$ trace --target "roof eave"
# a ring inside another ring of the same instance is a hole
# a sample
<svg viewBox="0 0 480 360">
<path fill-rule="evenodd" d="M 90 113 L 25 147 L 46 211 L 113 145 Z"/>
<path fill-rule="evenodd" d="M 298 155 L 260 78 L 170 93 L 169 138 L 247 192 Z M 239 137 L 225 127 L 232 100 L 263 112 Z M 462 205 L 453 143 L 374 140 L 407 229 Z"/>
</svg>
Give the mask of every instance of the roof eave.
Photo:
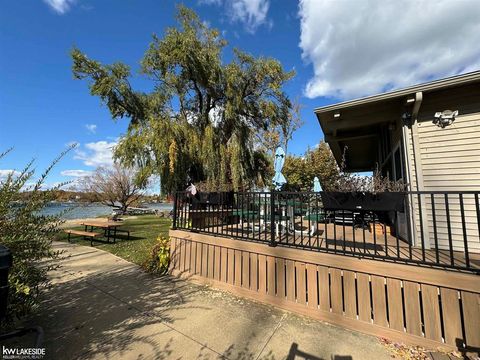
<svg viewBox="0 0 480 360">
<path fill-rule="evenodd" d="M 314 109 L 314 111 L 318 116 L 319 114 L 331 111 L 340 110 L 346 108 L 392 99 L 399 97 L 411 95 L 419 91 L 424 92 L 431 91 L 478 81 L 480 81 L 480 71 L 476 71 L 468 73 L 434 81 L 416 85 L 410 87 L 397 90 L 356 99 L 325 106 Z"/>
</svg>

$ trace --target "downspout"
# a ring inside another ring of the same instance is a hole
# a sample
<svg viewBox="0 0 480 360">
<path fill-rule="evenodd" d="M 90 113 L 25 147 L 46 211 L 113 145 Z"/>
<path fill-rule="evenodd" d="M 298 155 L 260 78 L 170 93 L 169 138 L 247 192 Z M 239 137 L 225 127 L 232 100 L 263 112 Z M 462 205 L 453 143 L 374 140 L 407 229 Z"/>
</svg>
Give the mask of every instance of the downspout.
<svg viewBox="0 0 480 360">
<path fill-rule="evenodd" d="M 412 191 L 412 168 L 410 155 L 409 151 L 410 147 L 410 141 L 409 126 L 411 126 L 411 116 L 408 122 L 402 117 L 403 122 L 402 125 L 402 143 L 404 163 L 405 175 L 405 180 L 408 185 L 408 190 Z M 413 199 L 412 195 L 407 197 L 406 211 L 407 225 L 407 237 L 411 246 L 417 243 L 416 238 L 416 232 L 413 230 L 416 229 L 416 224 L 412 209 Z"/>
<path fill-rule="evenodd" d="M 410 125 L 413 129 L 413 124 L 417 121 L 418 115 L 419 110 L 423 99 L 423 95 L 420 91 L 415 94 L 414 104 L 409 124 L 404 123 L 402 127 L 403 139 L 403 143 L 404 157 L 407 169 L 406 174 L 406 180 L 409 185 L 411 190 L 413 191 L 412 187 L 411 176 L 410 170 L 411 170 L 410 158 L 408 150 L 409 150 L 410 138 L 408 130 Z M 414 148 L 413 143 L 411 148 Z M 414 171 L 417 171 L 416 166 Z"/>
<path fill-rule="evenodd" d="M 424 188 L 423 183 L 423 172 L 421 166 L 417 166 L 420 159 L 417 159 L 417 149 L 420 149 L 418 135 L 418 128 L 417 130 L 418 122 L 418 115 L 423 98 L 423 93 L 418 91 L 415 95 L 415 100 L 412 111 L 411 124 L 412 140 L 413 158 L 416 177 L 416 191 L 423 191 Z"/>
<path fill-rule="evenodd" d="M 423 173 L 423 169 L 421 165 L 420 144 L 418 130 L 418 115 L 423 99 L 423 92 L 416 92 L 415 96 L 410 125 L 411 130 L 413 165 L 415 172 L 415 188 L 412 187 L 412 178 L 409 170 L 407 181 L 410 185 L 410 190 L 415 191 L 424 191 Z M 422 222 L 420 225 L 423 231 L 425 248 L 429 250 L 430 246 L 428 227 L 424 224 L 428 224 L 425 196 L 420 195 L 421 214 Z M 422 242 L 417 233 L 416 220 L 415 212 L 412 205 L 418 200 L 418 196 L 410 195 L 410 205 L 412 210 L 410 216 L 412 227 L 411 231 L 413 235 L 412 239 L 414 240 L 412 245 L 417 245 Z M 407 165 L 408 169 L 411 169 L 410 159 L 408 146 L 410 139 L 407 125 L 403 129 L 403 135 L 405 142 L 405 157 L 407 161 Z"/>
</svg>

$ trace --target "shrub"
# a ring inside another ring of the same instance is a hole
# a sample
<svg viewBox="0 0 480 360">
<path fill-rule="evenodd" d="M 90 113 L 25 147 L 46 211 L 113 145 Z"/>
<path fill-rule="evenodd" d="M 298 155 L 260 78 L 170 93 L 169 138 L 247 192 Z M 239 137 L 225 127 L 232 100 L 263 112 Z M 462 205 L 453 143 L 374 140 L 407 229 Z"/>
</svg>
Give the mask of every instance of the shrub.
<svg viewBox="0 0 480 360">
<path fill-rule="evenodd" d="M 361 192 L 365 193 L 368 192 L 374 194 L 384 192 L 405 192 L 409 186 L 401 180 L 394 181 L 389 179 L 388 177 L 383 176 L 378 168 L 378 163 L 376 169 L 374 172 L 372 177 L 355 174 L 345 171 L 346 167 L 346 153 L 349 148 L 345 147 L 343 152 L 342 161 L 339 174 L 337 179 L 327 191 L 346 192 Z"/>
<path fill-rule="evenodd" d="M 150 256 L 143 265 L 143 268 L 147 271 L 154 274 L 162 275 L 167 273 L 169 265 L 170 259 L 170 239 L 164 237 L 164 236 L 160 236 L 157 238 L 157 242 L 154 246 L 151 251 Z"/>
<path fill-rule="evenodd" d="M 3 327 L 12 325 L 15 320 L 31 312 L 38 305 L 38 297 L 42 288 L 49 284 L 47 273 L 57 265 L 52 261 L 59 256 L 59 252 L 52 249 L 51 244 L 59 230 L 61 222 L 61 214 L 54 216 L 41 215 L 40 211 L 55 197 L 55 192 L 62 184 L 48 190 L 43 190 L 45 180 L 55 164 L 66 154 L 67 150 L 58 157 L 37 180 L 33 181 L 34 172 L 32 160 L 20 173 L 13 171 L 0 181 L 0 242 L 11 250 L 13 258 L 13 264 L 8 276 L 9 292 L 7 316 L 1 325 Z M 0 159 L 4 157 L 10 150 L 0 154 Z"/>
</svg>

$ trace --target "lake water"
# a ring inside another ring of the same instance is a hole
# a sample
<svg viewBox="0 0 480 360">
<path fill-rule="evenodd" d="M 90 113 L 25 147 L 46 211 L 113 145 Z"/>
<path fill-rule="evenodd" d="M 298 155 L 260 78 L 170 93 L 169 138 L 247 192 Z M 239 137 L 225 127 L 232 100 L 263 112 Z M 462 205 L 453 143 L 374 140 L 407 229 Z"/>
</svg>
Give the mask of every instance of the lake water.
<svg viewBox="0 0 480 360">
<path fill-rule="evenodd" d="M 91 204 L 69 203 L 50 203 L 47 207 L 42 210 L 40 214 L 47 215 L 57 215 L 62 212 L 66 211 L 61 217 L 68 220 L 73 219 L 89 218 L 112 214 L 112 207 L 107 206 L 100 204 Z M 152 204 L 145 204 L 145 207 L 150 208 L 168 211 L 173 210 L 173 204 L 165 203 L 156 203 Z"/>
</svg>

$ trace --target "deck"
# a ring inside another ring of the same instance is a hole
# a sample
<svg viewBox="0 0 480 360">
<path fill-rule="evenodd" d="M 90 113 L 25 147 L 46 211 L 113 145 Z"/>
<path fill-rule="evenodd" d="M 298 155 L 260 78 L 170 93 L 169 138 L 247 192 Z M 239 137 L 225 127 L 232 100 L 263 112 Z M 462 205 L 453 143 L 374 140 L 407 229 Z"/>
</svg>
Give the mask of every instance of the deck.
<svg viewBox="0 0 480 360">
<path fill-rule="evenodd" d="M 275 243 L 279 245 L 304 248 L 309 250 L 331 252 L 359 257 L 380 258 L 391 260 L 422 263 L 427 265 L 457 268 L 464 268 L 467 264 L 465 253 L 461 251 L 450 251 L 446 249 L 423 249 L 417 246 L 411 246 L 405 241 L 400 238 L 387 233 L 378 234 L 367 229 L 357 228 L 353 229 L 351 225 L 347 226 L 332 223 L 326 224 L 321 223 L 316 227 L 316 231 L 310 236 L 311 225 L 304 221 L 303 225 L 299 223 L 295 224 L 296 231 L 279 231 L 274 233 Z M 259 223 L 246 223 L 242 224 L 222 225 L 210 225 L 197 230 L 202 233 L 226 236 L 245 240 L 269 243 L 272 237 L 270 226 L 266 229 Z M 480 254 L 469 253 L 469 267 L 480 270 Z"/>
</svg>

